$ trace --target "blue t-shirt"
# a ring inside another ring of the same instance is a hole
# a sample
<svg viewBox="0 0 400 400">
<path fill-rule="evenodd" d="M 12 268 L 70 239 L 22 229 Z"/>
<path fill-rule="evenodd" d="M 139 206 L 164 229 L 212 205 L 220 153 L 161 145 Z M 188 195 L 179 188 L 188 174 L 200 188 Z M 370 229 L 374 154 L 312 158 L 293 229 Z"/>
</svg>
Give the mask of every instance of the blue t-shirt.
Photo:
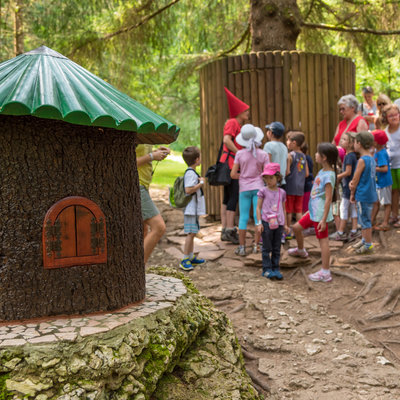
<svg viewBox="0 0 400 400">
<path fill-rule="evenodd" d="M 355 152 L 351 152 L 347 154 L 346 154 L 344 158 L 343 165 L 343 173 L 346 169 L 347 165 L 351 165 L 352 171 L 350 176 L 347 176 L 343 178 L 341 182 L 343 191 L 342 196 L 343 198 L 350 199 L 351 193 L 349 186 L 350 182 L 353 178 L 357 163 L 357 157 Z"/>
<path fill-rule="evenodd" d="M 386 172 L 376 172 L 377 178 L 377 183 L 376 183 L 378 188 L 382 188 L 393 185 L 392 184 L 392 178 L 390 168 L 390 161 L 389 156 L 386 149 L 384 148 L 379 151 L 375 153 L 375 157 L 374 157 L 377 167 L 388 166 L 388 171 Z"/>
<path fill-rule="evenodd" d="M 318 173 L 316 177 L 310 194 L 309 207 L 310 219 L 315 222 L 320 222 L 323 216 L 326 198 L 326 192 L 325 187 L 327 184 L 331 184 L 333 193 L 335 186 L 335 171 L 325 171 L 321 169 Z M 331 204 L 330 207 L 326 222 L 333 221 L 332 208 Z"/>
<path fill-rule="evenodd" d="M 356 189 L 355 196 L 355 200 L 359 202 L 373 203 L 378 200 L 377 196 L 376 187 L 376 166 L 374 158 L 370 156 L 362 156 L 361 159 L 365 162 L 365 167 L 362 173 L 358 184 Z"/>
</svg>

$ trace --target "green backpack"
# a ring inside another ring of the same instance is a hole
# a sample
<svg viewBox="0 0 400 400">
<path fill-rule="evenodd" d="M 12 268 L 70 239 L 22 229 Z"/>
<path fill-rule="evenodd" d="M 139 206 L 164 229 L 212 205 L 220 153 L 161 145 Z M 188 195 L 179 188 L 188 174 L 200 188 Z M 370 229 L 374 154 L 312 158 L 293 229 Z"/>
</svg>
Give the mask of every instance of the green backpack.
<svg viewBox="0 0 400 400">
<path fill-rule="evenodd" d="M 183 176 L 177 177 L 174 183 L 173 187 L 169 187 L 169 201 L 171 206 L 175 208 L 182 208 L 186 207 L 191 200 L 193 195 L 186 195 L 185 190 L 184 183 L 184 179 L 186 172 L 190 169 L 188 168 L 185 172 Z"/>
</svg>

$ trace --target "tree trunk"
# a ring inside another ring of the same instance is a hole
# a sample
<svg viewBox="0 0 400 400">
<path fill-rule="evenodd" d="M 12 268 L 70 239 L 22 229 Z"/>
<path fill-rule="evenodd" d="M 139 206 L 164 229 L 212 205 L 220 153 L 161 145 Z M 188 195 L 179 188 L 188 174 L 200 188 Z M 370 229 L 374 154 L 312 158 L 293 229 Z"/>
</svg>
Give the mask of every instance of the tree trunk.
<svg viewBox="0 0 400 400">
<path fill-rule="evenodd" d="M 0 172 L 1 180 L 0 203 L 0 320 L 14 320 L 62 314 L 74 314 L 117 309 L 143 299 L 145 295 L 145 275 L 142 244 L 143 236 L 140 197 L 135 150 L 135 134 L 111 129 L 82 126 L 27 116 L 12 116 L 0 115 Z M 68 196 L 82 196 L 95 202 L 105 215 L 108 262 L 95 264 L 46 269 L 43 264 L 42 232 L 45 215 L 51 206 Z"/>
<path fill-rule="evenodd" d="M 23 8 L 24 4 L 23 0 L 16 0 L 14 11 L 14 50 L 15 56 L 24 53 L 24 43 L 23 22 Z"/>
<path fill-rule="evenodd" d="M 296 0 L 251 0 L 251 10 L 250 19 L 252 42 L 252 51 L 289 50 L 295 50 L 297 38 L 300 32 L 300 28 L 301 16 L 297 5 Z"/>
</svg>

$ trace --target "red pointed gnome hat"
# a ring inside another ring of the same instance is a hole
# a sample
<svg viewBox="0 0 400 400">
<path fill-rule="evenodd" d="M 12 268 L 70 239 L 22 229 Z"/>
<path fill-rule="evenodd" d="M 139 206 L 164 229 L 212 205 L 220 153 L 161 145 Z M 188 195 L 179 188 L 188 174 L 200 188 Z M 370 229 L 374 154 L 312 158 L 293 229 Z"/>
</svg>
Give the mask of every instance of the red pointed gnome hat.
<svg viewBox="0 0 400 400">
<path fill-rule="evenodd" d="M 229 112 L 230 118 L 235 118 L 235 117 L 248 109 L 249 109 L 249 105 L 248 105 L 239 99 L 234 95 L 225 87 L 224 88 L 227 98 L 229 108 Z"/>
</svg>

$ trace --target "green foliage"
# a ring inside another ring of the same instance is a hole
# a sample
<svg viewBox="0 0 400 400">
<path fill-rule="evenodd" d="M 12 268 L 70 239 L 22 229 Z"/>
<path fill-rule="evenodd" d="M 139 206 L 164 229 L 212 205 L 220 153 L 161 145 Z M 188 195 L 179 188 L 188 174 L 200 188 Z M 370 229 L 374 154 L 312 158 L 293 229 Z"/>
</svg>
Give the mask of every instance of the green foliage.
<svg viewBox="0 0 400 400">
<path fill-rule="evenodd" d="M 9 374 L 0 374 L 0 400 L 8 400 L 13 398 L 13 395 L 7 390 L 6 385 L 6 381 L 9 377 Z"/>
</svg>

